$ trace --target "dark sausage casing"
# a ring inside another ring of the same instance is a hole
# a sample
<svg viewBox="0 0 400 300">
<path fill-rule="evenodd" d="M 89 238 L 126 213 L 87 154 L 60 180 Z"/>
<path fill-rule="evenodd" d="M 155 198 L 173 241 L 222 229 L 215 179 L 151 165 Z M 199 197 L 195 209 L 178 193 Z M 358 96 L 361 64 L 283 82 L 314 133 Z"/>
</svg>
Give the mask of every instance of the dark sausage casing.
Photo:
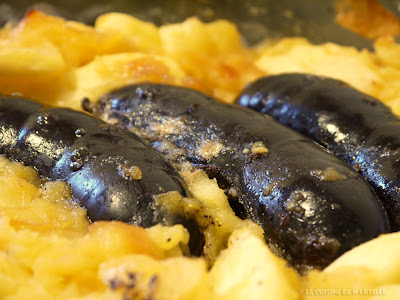
<svg viewBox="0 0 400 300">
<path fill-rule="evenodd" d="M 169 225 L 182 222 L 189 229 L 191 237 L 196 240 L 191 240 L 192 249 L 202 250 L 197 226 L 193 220 L 181 215 L 175 215 L 156 206 L 154 196 L 171 191 L 177 191 L 183 196 L 188 196 L 188 190 L 176 169 L 157 152 L 133 133 L 106 123 L 86 113 L 64 108 L 45 107 L 35 102 L 15 97 L 0 96 L 0 151 L 9 158 L 21 162 L 38 170 L 39 174 L 52 180 L 63 180 L 71 185 L 73 195 L 87 210 L 89 218 L 93 221 L 100 220 L 117 220 L 146 227 L 160 223 Z M 138 169 L 142 174 L 138 175 Z"/>
<path fill-rule="evenodd" d="M 378 193 L 387 212 L 392 230 L 396 231 L 400 230 L 400 119 L 392 113 L 390 109 L 376 99 L 358 91 L 342 81 L 324 77 L 298 73 L 289 73 L 261 78 L 248 86 L 238 98 L 238 103 L 243 106 L 270 115 L 281 123 L 294 129 L 308 136 L 327 148 L 348 163 L 364 177 Z"/>
<path fill-rule="evenodd" d="M 310 267 L 322 268 L 346 251 L 389 230 L 387 218 L 377 196 L 365 181 L 342 161 L 316 143 L 267 117 L 251 110 L 219 102 L 202 93 L 181 87 L 151 84 L 140 84 L 126 87 L 112 92 L 102 97 L 94 107 L 94 113 L 108 122 L 117 123 L 143 135 L 159 150 L 176 162 L 188 161 L 195 167 L 204 169 L 210 176 L 215 177 L 231 199 L 236 199 L 244 208 L 246 215 L 264 228 L 266 241 L 294 266 L 300 269 Z"/>
</svg>

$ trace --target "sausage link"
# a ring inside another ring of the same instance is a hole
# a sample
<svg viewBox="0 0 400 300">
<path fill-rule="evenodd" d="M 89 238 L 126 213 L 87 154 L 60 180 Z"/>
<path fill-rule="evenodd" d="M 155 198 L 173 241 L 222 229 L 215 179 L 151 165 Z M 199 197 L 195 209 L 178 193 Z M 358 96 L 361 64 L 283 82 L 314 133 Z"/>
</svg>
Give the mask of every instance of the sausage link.
<svg viewBox="0 0 400 300">
<path fill-rule="evenodd" d="M 377 99 L 358 91 L 342 81 L 324 77 L 297 73 L 290 73 L 261 78 L 248 86 L 238 97 L 237 102 L 241 105 L 271 116 L 283 124 L 308 136 L 327 148 L 337 156 L 343 159 L 363 176 L 378 193 L 387 212 L 392 230 L 400 231 L 400 119 L 387 107 Z"/>
<path fill-rule="evenodd" d="M 117 220 L 145 227 L 161 223 L 169 225 L 181 222 L 188 228 L 193 239 L 190 243 L 192 250 L 201 251 L 203 241 L 195 220 L 178 213 L 174 214 L 156 206 L 154 196 L 165 192 L 176 191 L 183 196 L 189 196 L 188 190 L 176 169 L 156 151 L 136 135 L 128 131 L 106 123 L 86 113 L 65 108 L 45 107 L 33 101 L 14 97 L 0 96 L 0 151 L 9 158 L 35 168 L 40 175 L 52 180 L 61 180 L 71 184 L 72 194 L 87 210 L 90 220 Z"/>
<path fill-rule="evenodd" d="M 215 177 L 231 199 L 244 208 L 246 216 L 262 226 L 268 244 L 300 271 L 310 267 L 323 268 L 344 252 L 389 230 L 387 216 L 375 192 L 356 172 L 317 143 L 261 114 L 238 106 L 225 104 L 197 91 L 181 87 L 146 83 L 128 86 L 105 95 L 93 106 L 93 113 L 108 122 L 116 123 L 147 138 L 153 146 L 174 162 L 182 165 L 189 163 L 194 167 L 204 169 L 211 177 Z"/>
</svg>

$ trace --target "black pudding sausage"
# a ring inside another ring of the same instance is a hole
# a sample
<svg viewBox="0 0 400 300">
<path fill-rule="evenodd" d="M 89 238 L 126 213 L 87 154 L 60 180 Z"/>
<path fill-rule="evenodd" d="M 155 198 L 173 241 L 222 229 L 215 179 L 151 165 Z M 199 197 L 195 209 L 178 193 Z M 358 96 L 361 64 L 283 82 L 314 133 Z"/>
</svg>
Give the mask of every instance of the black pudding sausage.
<svg viewBox="0 0 400 300">
<path fill-rule="evenodd" d="M 159 223 L 169 225 L 182 222 L 191 232 L 191 249 L 197 252 L 201 251 L 203 241 L 197 225 L 191 218 L 165 211 L 157 206 L 153 197 L 165 192 L 176 191 L 183 196 L 189 196 L 189 193 L 177 170 L 156 151 L 136 135 L 128 131 L 106 123 L 86 113 L 65 108 L 47 107 L 32 101 L 16 97 L 0 96 L 0 152 L 7 157 L 33 167 L 43 176 L 52 180 L 63 180 L 71 185 L 72 194 L 87 210 L 90 220 L 118 220 L 140 226 L 148 227 Z"/>
<path fill-rule="evenodd" d="M 283 124 L 313 139 L 344 160 L 362 175 L 372 186 L 380 197 L 388 215 L 392 230 L 400 231 L 400 120 L 391 110 L 378 100 L 355 89 L 341 81 L 326 77 L 297 73 L 289 73 L 261 78 L 250 84 L 237 98 L 237 103 L 241 105 L 271 116 Z"/>
<path fill-rule="evenodd" d="M 125 87 L 106 94 L 92 107 L 93 113 L 108 122 L 117 123 L 147 138 L 153 146 L 177 163 L 203 169 L 211 177 L 215 177 L 231 199 L 236 199 L 243 206 L 246 216 L 262 226 L 268 244 L 300 271 L 310 268 L 323 268 L 344 252 L 389 230 L 387 216 L 375 192 L 361 177 L 344 162 L 310 139 L 257 112 L 234 105 L 222 103 L 200 92 L 182 87 L 145 83 Z"/>
</svg>

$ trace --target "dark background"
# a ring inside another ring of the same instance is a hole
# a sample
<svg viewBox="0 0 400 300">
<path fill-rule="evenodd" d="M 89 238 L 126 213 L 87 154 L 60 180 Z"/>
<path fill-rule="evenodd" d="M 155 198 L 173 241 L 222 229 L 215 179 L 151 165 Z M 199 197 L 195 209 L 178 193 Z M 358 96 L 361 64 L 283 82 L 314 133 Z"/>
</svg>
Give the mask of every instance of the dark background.
<svg viewBox="0 0 400 300">
<path fill-rule="evenodd" d="M 37 1 L 15 0 L 1 0 L 0 5 L 0 26 L 8 22 L 15 22 L 23 17 L 25 13 L 31 9 L 35 8 L 51 14 L 61 16 L 67 19 L 75 20 L 89 24 L 93 24 L 96 17 L 102 13 L 114 11 L 127 13 L 146 21 L 150 21 L 158 25 L 180 22 L 190 16 L 196 16 L 205 21 L 211 21 L 217 19 L 227 19 L 235 22 L 249 44 L 253 45 L 266 38 L 276 38 L 286 36 L 305 36 L 315 43 L 321 43 L 329 41 L 344 45 L 352 45 L 358 48 L 371 48 L 371 42 L 336 25 L 334 20 L 335 16 L 334 0 L 258 0 L 243 1 L 235 0 L 147 0 L 143 1 L 123 0 L 108 1 L 104 0 L 55 0 Z M 380 1 L 393 11 L 398 10 L 398 1 Z"/>
</svg>

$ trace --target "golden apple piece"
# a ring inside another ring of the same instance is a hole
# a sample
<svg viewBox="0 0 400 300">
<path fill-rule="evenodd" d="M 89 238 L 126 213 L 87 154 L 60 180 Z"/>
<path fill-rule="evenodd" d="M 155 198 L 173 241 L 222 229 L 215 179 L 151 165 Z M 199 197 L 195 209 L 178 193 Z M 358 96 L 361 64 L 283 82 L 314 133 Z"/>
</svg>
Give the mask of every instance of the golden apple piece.
<svg viewBox="0 0 400 300">
<path fill-rule="evenodd" d="M 123 257 L 110 260 L 101 264 L 99 270 L 99 276 L 104 284 L 109 287 L 109 294 L 120 295 L 120 299 L 168 299 L 172 300 L 177 299 L 210 299 L 210 290 L 207 279 L 207 266 L 204 260 L 196 258 L 179 257 L 158 261 L 148 256 L 140 255 L 128 255 Z"/>
<path fill-rule="evenodd" d="M 249 231 L 245 229 L 241 229 L 234 232 L 229 239 L 227 249 L 222 251 L 219 258 L 216 261 L 210 272 L 210 280 L 213 290 L 219 299 L 264 299 L 266 298 L 278 300 L 298 299 L 298 280 L 297 275 L 294 270 L 287 267 L 285 261 L 271 252 L 263 240 L 255 236 Z"/>
<path fill-rule="evenodd" d="M 149 52 L 147 53 L 159 52 L 161 44 L 158 27 L 151 23 L 143 21 L 139 19 L 129 15 L 121 13 L 107 13 L 97 17 L 95 24 L 95 29 L 100 32 L 106 32 L 112 34 L 120 34 L 129 42 L 133 49 L 139 52 Z"/>
<path fill-rule="evenodd" d="M 128 42 L 124 40 L 120 34 L 101 32 L 91 26 L 85 25 L 81 23 L 73 21 L 67 21 L 61 18 L 45 14 L 37 10 L 33 10 L 28 13 L 12 31 L 10 34 L 13 38 L 28 44 L 34 45 L 38 45 L 38 37 L 40 37 L 40 43 L 49 42 L 59 49 L 68 65 L 74 67 L 83 65 L 91 61 L 98 55 L 132 50 Z"/>
<path fill-rule="evenodd" d="M 331 273 L 343 267 L 362 268 L 370 269 L 377 283 L 377 285 L 384 285 L 396 283 L 400 283 L 400 256 L 397 254 L 400 253 L 400 233 L 383 234 L 375 239 L 362 244 L 345 253 L 325 269 L 324 272 Z"/>
<path fill-rule="evenodd" d="M 90 100 L 95 101 L 102 95 L 113 89 L 134 83 L 148 81 L 162 83 L 178 84 L 184 79 L 185 74 L 182 70 L 172 59 L 159 55 L 130 52 L 97 56 L 93 61 L 86 65 L 76 69 L 74 74 L 76 85 L 74 89 L 69 92 L 64 93 L 57 101 L 58 105 L 71 107 L 76 109 L 80 109 L 81 101 L 84 98 L 90 98 Z"/>
</svg>

